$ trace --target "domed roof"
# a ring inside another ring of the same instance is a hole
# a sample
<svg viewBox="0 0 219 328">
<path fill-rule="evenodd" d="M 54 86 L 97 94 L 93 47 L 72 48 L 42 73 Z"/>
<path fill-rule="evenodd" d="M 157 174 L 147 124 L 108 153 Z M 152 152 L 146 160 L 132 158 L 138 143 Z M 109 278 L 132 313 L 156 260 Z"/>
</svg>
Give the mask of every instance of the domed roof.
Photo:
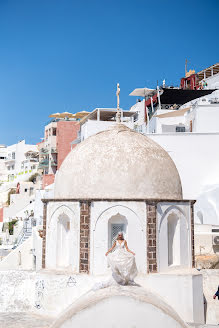
<svg viewBox="0 0 219 328">
<path fill-rule="evenodd" d="M 55 183 L 55 198 L 66 199 L 128 199 L 132 200 L 141 199 L 158 199 L 162 200 L 173 199 L 182 199 L 182 190 L 180 178 L 178 172 L 174 163 L 166 151 L 151 139 L 130 129 L 122 124 L 117 124 L 107 130 L 98 133 L 88 138 L 75 147 L 68 155 L 64 161 L 56 174 Z"/>
</svg>

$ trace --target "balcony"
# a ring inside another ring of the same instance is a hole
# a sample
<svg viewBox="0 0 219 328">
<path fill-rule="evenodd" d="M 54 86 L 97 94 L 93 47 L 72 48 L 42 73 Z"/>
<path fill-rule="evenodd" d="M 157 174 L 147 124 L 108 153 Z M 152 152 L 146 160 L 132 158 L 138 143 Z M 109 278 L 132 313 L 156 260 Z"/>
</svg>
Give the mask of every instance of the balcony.
<svg viewBox="0 0 219 328">
<path fill-rule="evenodd" d="M 15 162 L 15 158 L 8 157 L 4 160 L 7 162 Z"/>
<path fill-rule="evenodd" d="M 56 163 L 53 159 L 51 162 L 51 166 L 57 166 L 57 161 Z"/>
<path fill-rule="evenodd" d="M 42 160 L 39 164 L 38 168 L 41 169 L 43 169 L 49 167 L 49 160 L 47 159 L 43 159 L 45 160 Z"/>
<path fill-rule="evenodd" d="M 41 148 L 40 150 L 40 154 L 45 155 L 49 153 L 49 150 L 45 148 Z"/>
</svg>

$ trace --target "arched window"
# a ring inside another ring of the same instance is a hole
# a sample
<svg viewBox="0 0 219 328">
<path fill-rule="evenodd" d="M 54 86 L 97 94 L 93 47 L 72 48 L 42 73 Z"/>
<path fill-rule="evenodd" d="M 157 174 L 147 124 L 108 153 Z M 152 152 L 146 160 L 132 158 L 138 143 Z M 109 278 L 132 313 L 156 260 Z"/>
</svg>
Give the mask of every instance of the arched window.
<svg viewBox="0 0 219 328">
<path fill-rule="evenodd" d="M 176 214 L 173 213 L 168 216 L 167 223 L 168 243 L 168 266 L 175 265 L 180 265 L 180 223 L 179 219 Z"/>
<path fill-rule="evenodd" d="M 112 246 L 116 239 L 118 232 L 123 232 L 124 236 L 124 238 L 127 238 L 127 222 L 126 217 L 121 215 L 118 213 L 110 218 L 108 222 L 108 244 L 109 248 Z"/>
<path fill-rule="evenodd" d="M 63 214 L 59 216 L 57 223 L 57 267 L 65 268 L 69 267 L 70 263 L 69 248 L 69 242 L 70 226 L 70 222 L 69 217 L 65 214 Z"/>
</svg>

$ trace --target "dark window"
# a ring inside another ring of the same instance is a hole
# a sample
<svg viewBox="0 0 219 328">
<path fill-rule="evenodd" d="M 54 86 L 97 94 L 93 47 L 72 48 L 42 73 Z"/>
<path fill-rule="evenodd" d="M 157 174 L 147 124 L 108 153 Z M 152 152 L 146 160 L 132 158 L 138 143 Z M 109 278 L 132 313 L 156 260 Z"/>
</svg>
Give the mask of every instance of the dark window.
<svg viewBox="0 0 219 328">
<path fill-rule="evenodd" d="M 24 191 L 27 192 L 27 188 L 26 187 Z"/>
<path fill-rule="evenodd" d="M 176 132 L 185 132 L 185 127 L 183 126 L 177 126 L 176 128 Z"/>
<path fill-rule="evenodd" d="M 53 128 L 53 132 L 52 135 L 55 136 L 56 136 L 56 128 Z"/>
</svg>

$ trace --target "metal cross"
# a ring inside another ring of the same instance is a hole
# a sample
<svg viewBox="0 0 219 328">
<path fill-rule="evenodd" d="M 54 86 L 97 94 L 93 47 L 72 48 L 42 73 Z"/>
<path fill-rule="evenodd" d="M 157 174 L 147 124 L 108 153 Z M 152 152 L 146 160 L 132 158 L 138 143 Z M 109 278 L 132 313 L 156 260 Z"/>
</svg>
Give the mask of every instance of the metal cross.
<svg viewBox="0 0 219 328">
<path fill-rule="evenodd" d="M 117 99 L 117 112 L 116 119 L 117 123 L 120 123 L 121 121 L 121 117 L 120 117 L 121 115 L 119 106 L 120 104 L 120 98 L 119 100 L 120 90 L 119 83 L 117 83 L 117 89 L 116 93 Z"/>
</svg>

